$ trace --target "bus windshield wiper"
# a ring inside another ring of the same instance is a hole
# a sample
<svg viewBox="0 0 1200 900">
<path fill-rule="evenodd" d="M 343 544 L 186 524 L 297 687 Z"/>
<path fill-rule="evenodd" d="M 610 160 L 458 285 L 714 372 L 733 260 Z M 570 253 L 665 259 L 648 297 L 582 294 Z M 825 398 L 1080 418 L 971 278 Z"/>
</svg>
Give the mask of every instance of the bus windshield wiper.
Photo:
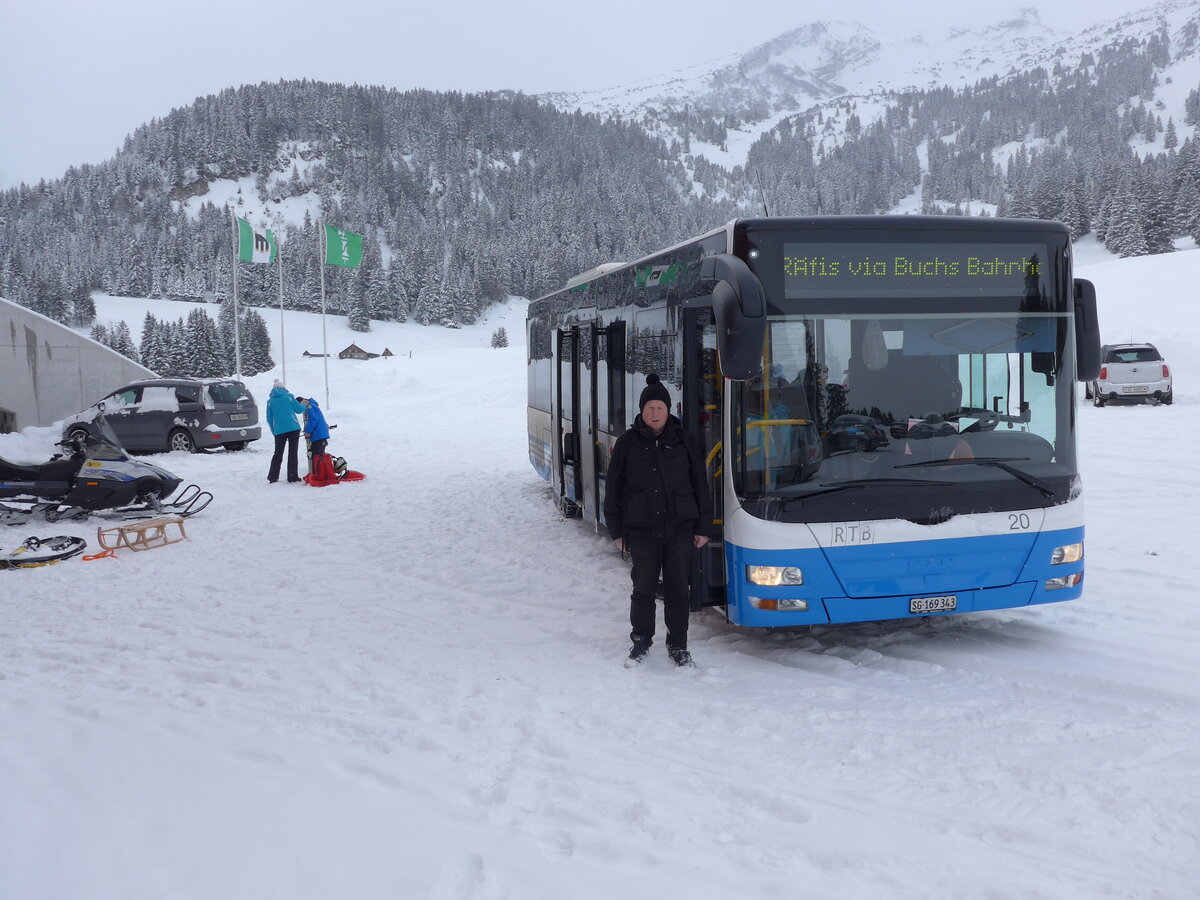
<svg viewBox="0 0 1200 900">
<path fill-rule="evenodd" d="M 932 481 L 924 479 L 900 478 L 865 478 L 838 482 L 819 483 L 820 490 L 808 491 L 801 494 L 795 494 L 782 498 L 786 501 L 803 500 L 856 488 L 864 488 L 884 486 L 900 486 L 911 487 L 916 486 L 937 487 L 956 486 L 960 482 L 938 481 Z"/>
<path fill-rule="evenodd" d="M 1029 458 L 994 457 L 977 457 L 975 458 L 950 458 L 939 460 L 931 460 L 894 466 L 898 469 L 925 467 L 976 465 L 998 468 L 1012 475 L 1023 482 L 1039 490 L 1044 496 L 1058 500 L 1058 494 L 1045 480 L 1009 464 L 1013 462 L 1029 461 Z"/>
</svg>

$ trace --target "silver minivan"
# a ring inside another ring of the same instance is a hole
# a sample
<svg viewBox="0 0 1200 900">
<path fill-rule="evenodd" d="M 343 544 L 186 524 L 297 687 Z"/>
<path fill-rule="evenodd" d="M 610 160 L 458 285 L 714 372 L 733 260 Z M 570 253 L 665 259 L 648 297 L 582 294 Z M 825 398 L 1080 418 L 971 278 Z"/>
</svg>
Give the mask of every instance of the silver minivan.
<svg viewBox="0 0 1200 900">
<path fill-rule="evenodd" d="M 63 434 L 66 439 L 82 437 L 93 427 L 91 423 L 99 408 L 124 447 L 131 452 L 194 451 L 219 447 L 239 451 L 261 436 L 258 408 L 251 394 L 242 382 L 231 379 L 201 379 L 180 377 L 144 380 L 129 384 L 107 395 L 87 410 L 65 420 Z"/>
<path fill-rule="evenodd" d="M 1148 342 L 1105 345 L 1101 349 L 1101 369 L 1097 379 L 1087 384 L 1084 397 L 1092 400 L 1095 406 L 1102 407 L 1110 402 L 1149 401 L 1170 405 L 1173 401 L 1173 386 L 1169 367 L 1156 347 Z"/>
</svg>

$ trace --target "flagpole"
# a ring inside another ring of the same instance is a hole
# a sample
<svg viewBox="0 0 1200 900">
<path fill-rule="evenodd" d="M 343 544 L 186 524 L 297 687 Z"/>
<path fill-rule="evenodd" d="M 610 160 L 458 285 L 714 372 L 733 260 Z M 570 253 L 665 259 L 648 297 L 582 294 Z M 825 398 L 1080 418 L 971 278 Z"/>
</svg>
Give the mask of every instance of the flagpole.
<svg viewBox="0 0 1200 900">
<path fill-rule="evenodd" d="M 286 359 L 285 336 L 284 313 L 283 283 L 282 268 L 282 254 L 277 244 L 276 249 L 279 271 L 279 297 L 280 319 L 280 337 L 281 379 L 286 385 Z"/>
<path fill-rule="evenodd" d="M 322 250 L 320 264 L 321 302 L 321 313 L 323 345 L 323 354 L 325 381 L 325 407 L 329 409 L 328 353 L 326 329 L 326 300 L 324 267 L 327 254 L 327 233 L 324 224 L 320 221 L 321 245 Z"/>
<path fill-rule="evenodd" d="M 235 355 L 235 371 L 234 375 L 240 378 L 241 372 L 240 331 L 237 286 L 237 269 L 239 257 L 240 241 L 240 234 L 235 211 L 231 210 L 232 223 L 234 232 L 233 280 L 233 308 Z"/>
</svg>

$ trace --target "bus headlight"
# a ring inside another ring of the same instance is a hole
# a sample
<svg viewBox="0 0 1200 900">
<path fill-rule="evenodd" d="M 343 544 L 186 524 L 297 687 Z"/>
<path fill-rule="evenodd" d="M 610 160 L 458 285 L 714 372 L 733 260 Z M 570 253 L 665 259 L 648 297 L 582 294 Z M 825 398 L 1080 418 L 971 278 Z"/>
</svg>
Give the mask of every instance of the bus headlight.
<svg viewBox="0 0 1200 900">
<path fill-rule="evenodd" d="M 761 598 L 749 595 L 748 602 L 756 609 L 770 611 L 808 611 L 808 600 L 799 598 Z"/>
<path fill-rule="evenodd" d="M 1082 579 L 1082 573 L 1074 573 L 1072 574 L 1054 578 L 1047 580 L 1044 585 L 1044 589 L 1048 591 L 1074 587 L 1079 584 Z"/>
<path fill-rule="evenodd" d="M 750 583 L 761 586 L 800 585 L 804 583 L 801 569 L 796 567 L 755 566 L 749 564 L 746 568 L 746 578 Z"/>
<path fill-rule="evenodd" d="M 1078 562 L 1083 558 L 1083 542 L 1056 547 L 1052 552 L 1051 564 L 1055 565 Z"/>
</svg>

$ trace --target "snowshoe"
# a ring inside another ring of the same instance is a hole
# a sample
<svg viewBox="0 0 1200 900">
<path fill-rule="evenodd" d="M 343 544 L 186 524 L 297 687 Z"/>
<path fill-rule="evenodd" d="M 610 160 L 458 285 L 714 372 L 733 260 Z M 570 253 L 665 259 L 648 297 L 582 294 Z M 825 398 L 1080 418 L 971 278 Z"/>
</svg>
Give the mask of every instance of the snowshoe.
<svg viewBox="0 0 1200 900">
<path fill-rule="evenodd" d="M 46 538 L 31 536 L 24 541 L 19 548 L 10 553 L 0 555 L 0 568 L 31 568 L 50 564 L 79 554 L 87 547 L 86 543 L 82 538 L 71 536 L 58 536 Z"/>
</svg>

